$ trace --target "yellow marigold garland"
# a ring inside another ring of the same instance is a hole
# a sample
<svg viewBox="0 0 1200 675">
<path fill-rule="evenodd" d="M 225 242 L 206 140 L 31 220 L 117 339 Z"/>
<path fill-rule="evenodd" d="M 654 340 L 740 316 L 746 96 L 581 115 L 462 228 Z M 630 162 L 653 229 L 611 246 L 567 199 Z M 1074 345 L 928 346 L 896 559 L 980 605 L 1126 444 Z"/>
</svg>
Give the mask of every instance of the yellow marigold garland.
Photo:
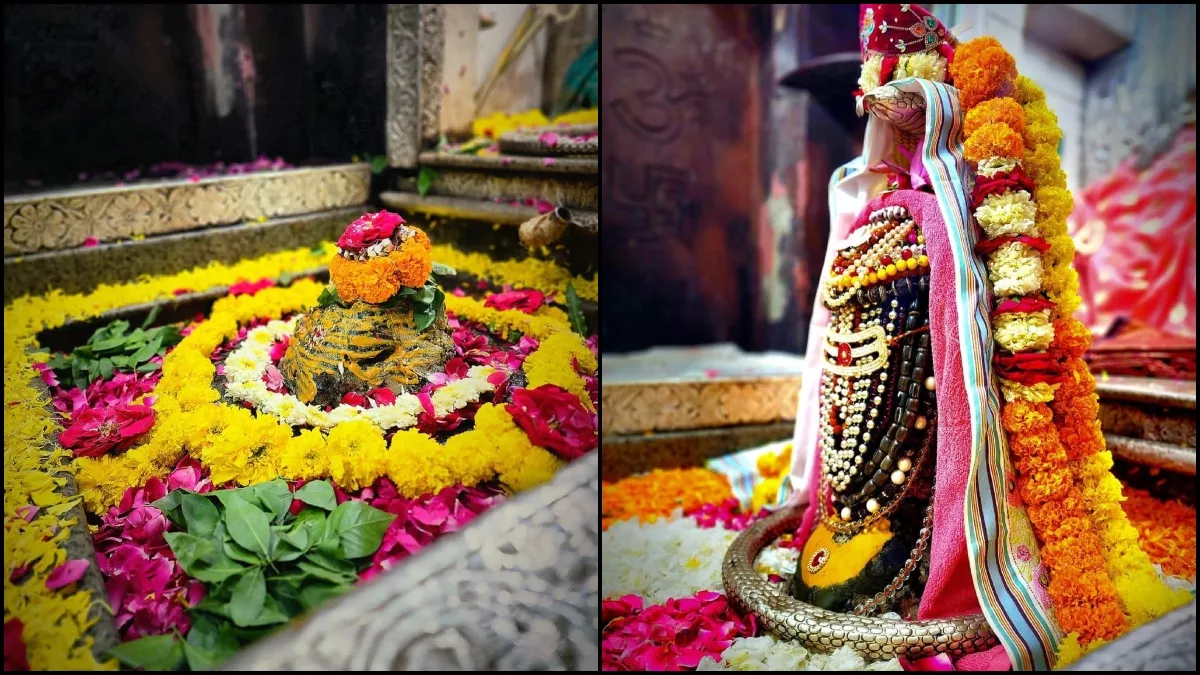
<svg viewBox="0 0 1200 675">
<path fill-rule="evenodd" d="M 429 438 L 427 444 L 414 439 L 415 430 L 395 436 L 391 448 L 407 458 L 396 462 L 383 438 L 382 429 L 362 419 L 335 425 L 326 439 L 311 433 L 293 439 L 291 427 L 270 416 L 254 416 L 245 408 L 222 403 L 203 405 L 217 399 L 211 383 L 215 368 L 206 355 L 237 334 L 238 326 L 258 317 L 277 318 L 313 305 L 322 286 L 307 279 L 286 288 L 268 288 L 254 295 L 227 296 L 214 303 L 211 318 L 186 337 L 164 360 L 163 377 L 157 388 L 159 419 L 146 442 L 118 456 L 78 459 L 80 485 L 90 509 L 98 513 L 118 502 L 125 488 L 168 470 L 186 452 L 198 457 L 213 473 L 214 481 L 250 485 L 284 475 L 297 480 L 329 477 L 350 489 L 362 487 L 387 474 L 401 493 L 413 498 L 461 482 L 472 485 L 495 475 L 514 492 L 547 480 L 561 463 L 550 452 L 534 446 L 502 409 L 484 413 L 485 428 L 477 428 L 455 436 L 444 446 Z M 587 345 L 559 319 L 532 316 L 515 310 L 494 310 L 473 299 L 447 296 L 447 307 L 464 318 L 512 330 L 522 330 L 543 341 L 526 360 L 530 388 L 549 383 L 576 393 L 587 408 L 593 409 L 582 378 L 575 370 L 575 364 L 593 374 L 599 365 Z M 305 458 L 322 458 L 308 465 Z"/>
<path fill-rule="evenodd" d="M 966 110 L 966 155 L 987 178 L 1014 168 L 1012 157 L 1019 153 L 1020 165 L 1035 184 L 1034 201 L 1023 191 L 988 196 L 975 215 L 989 237 L 1023 233 L 1043 237 L 1052 245 L 1038 271 L 1042 289 L 1056 307 L 1040 314 L 1002 314 L 994 320 L 997 342 L 1009 352 L 1047 351 L 1065 363 L 1066 381 L 1058 386 L 1027 387 L 1003 380 L 1004 405 L 1002 418 L 1018 473 L 1017 487 L 1043 548 L 1043 559 L 1051 571 L 1050 595 L 1059 624 L 1069 633 L 1059 647 L 1059 668 L 1127 630 L 1190 600 L 1190 593 L 1170 590 L 1156 574 L 1122 508 L 1120 484 L 1111 473 L 1111 456 L 1104 450 L 1092 377 L 1081 359 L 1090 338 L 1083 327 L 1069 318 L 1079 305 L 1077 276 L 1071 265 L 1075 250 L 1065 223 L 1073 205 L 1056 150 L 1062 134 L 1040 88 L 1027 77 L 1016 75 L 1012 59 L 993 38 L 982 38 L 960 45 L 950 69 Z M 1008 260 L 994 254 L 988 268 L 998 295 L 1028 294 L 1033 266 L 1021 264 L 1010 252 Z"/>
<path fill-rule="evenodd" d="M 70 452 L 59 448 L 53 438 L 59 427 L 45 407 L 46 402 L 32 384 L 32 365 L 48 357 L 37 345 L 36 333 L 63 325 L 69 318 L 86 319 L 115 308 L 171 296 L 178 289 L 200 291 L 216 286 L 229 286 L 238 281 L 318 268 L 333 249 L 328 243 L 315 251 L 306 247 L 283 251 L 229 265 L 216 263 L 175 274 L 144 278 L 124 284 L 103 284 L 87 294 L 67 294 L 57 290 L 40 296 L 23 296 L 6 305 L 4 312 L 5 396 L 4 433 L 5 517 L 5 619 L 18 618 L 24 626 L 22 637 L 31 667 L 37 670 L 78 670 L 117 669 L 116 660 L 97 661 L 91 652 L 92 639 L 79 637 L 93 624 L 86 617 L 93 600 L 91 594 L 75 587 L 52 592 L 44 584 L 51 569 L 67 559 L 63 546 L 73 522 L 61 518 L 79 499 L 65 497 L 60 491 L 66 480 L 45 473 L 46 466 L 57 466 L 66 473 L 74 470 Z M 141 476 L 149 462 L 160 458 L 165 450 L 159 445 L 155 453 L 139 450 L 146 458 L 135 466 L 122 466 L 123 476 Z M 33 504 L 40 508 L 31 523 L 18 516 L 16 509 Z M 18 583 L 10 579 L 11 570 L 28 562 L 31 571 Z M 142 482 L 130 479 L 109 503 L 117 503 L 125 487 Z"/>
<path fill-rule="evenodd" d="M 583 300 L 598 301 L 598 278 L 586 279 L 579 276 L 572 277 L 564 268 L 551 262 L 530 258 L 518 261 L 494 261 L 484 254 L 463 252 L 448 246 L 434 245 L 432 251 L 433 260 L 451 267 L 460 272 L 465 272 L 477 277 L 484 278 L 501 285 L 510 284 L 516 288 L 539 290 L 561 302 L 565 301 L 565 293 L 568 283 L 572 283 L 578 296 Z"/>
</svg>

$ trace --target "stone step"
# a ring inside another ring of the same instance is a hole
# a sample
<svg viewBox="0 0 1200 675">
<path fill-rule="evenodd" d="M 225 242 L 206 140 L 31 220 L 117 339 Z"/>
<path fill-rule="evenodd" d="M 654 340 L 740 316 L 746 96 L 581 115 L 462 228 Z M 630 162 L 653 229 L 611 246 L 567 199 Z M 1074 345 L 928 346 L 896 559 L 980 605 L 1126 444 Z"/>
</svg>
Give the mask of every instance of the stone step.
<svg viewBox="0 0 1200 675">
<path fill-rule="evenodd" d="M 572 209 L 597 210 L 599 199 L 598 160 L 594 158 L 575 158 L 531 157 L 511 155 L 484 157 L 427 152 L 419 156 L 420 166 L 435 172 L 426 194 L 506 202 L 537 198 Z M 417 192 L 417 174 L 397 177 L 395 188 L 405 192 Z"/>
<path fill-rule="evenodd" d="M 421 196 L 414 191 L 385 191 L 380 196 L 381 205 L 396 212 L 426 230 L 435 243 L 450 245 L 462 251 L 482 253 L 497 260 L 520 260 L 532 255 L 551 259 L 577 275 L 589 276 L 597 270 L 598 250 L 598 216 L 594 211 L 571 209 L 572 219 L 582 226 L 569 228 L 563 238 L 546 253 L 540 252 L 532 253 L 520 244 L 517 226 L 538 215 L 536 208 L 504 204 L 482 199 L 433 195 Z"/>
<path fill-rule="evenodd" d="M 262 223 L 252 222 L 147 237 L 143 239 L 102 243 L 96 246 L 47 251 L 4 259 L 4 303 L 22 295 L 43 293 L 56 288 L 68 293 L 88 292 L 102 283 L 113 284 L 133 281 L 143 274 L 154 275 L 171 274 L 215 262 L 230 264 L 242 259 L 258 257 L 274 251 L 298 248 L 336 239 L 347 224 L 369 209 L 367 204 L 304 215 L 271 219 Z"/>
<path fill-rule="evenodd" d="M 8 256 L 78 247 L 91 237 L 102 243 L 118 241 L 135 235 L 149 237 L 235 223 L 308 214 L 361 204 L 369 200 L 371 175 L 369 164 L 357 163 L 269 171 L 240 175 L 210 177 L 194 181 L 183 179 L 145 181 L 101 187 L 76 188 L 4 197 L 4 255 Z"/>
<path fill-rule="evenodd" d="M 413 192 L 385 191 L 380 196 L 380 202 L 390 209 L 420 213 L 435 217 L 485 221 L 503 225 L 519 225 L 539 215 L 538 209 L 531 206 L 520 206 L 477 199 L 431 195 L 422 196 Z M 583 233 L 594 235 L 598 234 L 598 214 L 593 211 L 572 208 L 572 219 Z"/>
</svg>

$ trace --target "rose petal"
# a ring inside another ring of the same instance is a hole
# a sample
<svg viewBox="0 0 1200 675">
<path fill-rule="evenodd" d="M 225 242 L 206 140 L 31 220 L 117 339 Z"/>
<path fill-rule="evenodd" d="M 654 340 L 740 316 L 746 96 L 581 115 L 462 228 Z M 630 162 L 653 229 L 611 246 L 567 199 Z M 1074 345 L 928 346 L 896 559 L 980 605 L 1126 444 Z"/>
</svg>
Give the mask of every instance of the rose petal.
<svg viewBox="0 0 1200 675">
<path fill-rule="evenodd" d="M 445 505 L 438 501 L 432 501 L 424 506 L 415 506 L 411 512 L 413 519 L 423 524 L 431 526 L 436 526 L 442 524 L 450 514 L 449 510 Z"/>
<path fill-rule="evenodd" d="M 82 578 L 85 573 L 90 566 L 89 560 L 68 560 L 54 569 L 47 578 L 46 583 L 46 587 L 50 590 L 56 590 L 75 582 Z"/>
</svg>

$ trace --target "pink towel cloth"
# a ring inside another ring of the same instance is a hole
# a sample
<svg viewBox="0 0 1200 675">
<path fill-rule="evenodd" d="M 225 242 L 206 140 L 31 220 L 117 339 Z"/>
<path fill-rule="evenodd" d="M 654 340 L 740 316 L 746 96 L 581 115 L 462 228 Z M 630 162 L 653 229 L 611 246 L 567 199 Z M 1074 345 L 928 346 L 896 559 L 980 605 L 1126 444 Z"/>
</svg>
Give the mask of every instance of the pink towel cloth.
<svg viewBox="0 0 1200 675">
<path fill-rule="evenodd" d="M 933 194 L 909 190 L 889 192 L 871 201 L 856 218 L 854 230 L 865 224 L 871 213 L 886 206 L 904 206 L 922 229 L 930 261 L 930 331 L 937 388 L 937 429 L 934 522 L 929 556 L 930 568 L 918 615 L 920 620 L 954 617 L 980 613 L 980 606 L 974 589 L 965 541 L 964 504 L 972 451 L 969 406 L 964 382 L 959 344 L 954 263 L 945 226 L 937 199 Z M 1008 670 L 1011 666 L 1003 647 L 996 647 L 981 653 L 958 659 L 955 667 L 960 670 Z M 803 540 L 807 538 L 816 519 L 818 502 L 812 498 L 797 535 Z M 818 495 L 820 453 L 813 453 L 813 461 L 818 464 L 811 474 L 808 495 Z"/>
</svg>

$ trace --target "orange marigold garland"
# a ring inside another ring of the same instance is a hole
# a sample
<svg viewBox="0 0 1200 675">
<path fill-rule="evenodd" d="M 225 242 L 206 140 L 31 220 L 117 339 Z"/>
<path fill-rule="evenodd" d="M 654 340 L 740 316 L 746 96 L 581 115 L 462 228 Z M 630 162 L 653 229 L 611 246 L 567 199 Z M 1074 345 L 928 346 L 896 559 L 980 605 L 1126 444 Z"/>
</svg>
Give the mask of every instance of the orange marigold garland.
<svg viewBox="0 0 1200 675">
<path fill-rule="evenodd" d="M 636 518 L 641 522 L 654 522 L 660 517 L 668 517 L 677 509 L 690 510 L 706 504 L 719 504 L 734 496 L 727 478 L 722 474 L 703 468 L 659 469 L 645 474 L 626 478 L 614 483 L 602 482 L 602 528 L 606 529 L 617 521 Z"/>
<path fill-rule="evenodd" d="M 1019 133 L 1024 133 L 1026 129 L 1026 114 L 1020 103 L 1012 98 L 1005 97 L 986 100 L 967 112 L 964 121 L 964 134 L 971 137 L 982 125 L 990 123 L 1000 123 Z M 1018 156 L 1014 154 L 1004 156 Z"/>
<path fill-rule="evenodd" d="M 989 158 L 1019 158 L 1024 154 L 1025 148 L 1023 140 L 1020 134 L 1002 122 L 989 122 L 978 127 L 975 132 L 968 137 L 964 145 L 964 156 L 970 161 L 978 163 Z"/>
<path fill-rule="evenodd" d="M 1014 58 L 994 38 L 981 37 L 959 46 L 949 67 L 950 73 L 959 92 L 959 97 L 964 110 L 968 110 L 988 99 L 1009 94 L 1016 89 L 1017 72 Z"/>
<path fill-rule="evenodd" d="M 1064 629 L 1078 633 L 1084 643 L 1099 639 L 1112 639 L 1129 628 L 1116 589 L 1107 574 L 1099 540 L 1090 524 L 1082 495 L 1076 489 L 1065 452 L 1052 421 L 1052 413 L 1045 404 L 1014 401 L 1006 405 L 1002 413 L 1002 424 L 1009 434 L 1010 448 L 1018 469 L 1017 489 L 1042 545 L 1042 560 L 1051 571 L 1048 592 L 1060 623 Z"/>
<path fill-rule="evenodd" d="M 1137 546 L 1137 534 L 1122 511 L 1120 486 L 1111 473 L 1111 455 L 1104 449 L 1093 379 L 1081 357 L 1091 342 L 1085 327 L 1069 318 L 1079 305 L 1077 276 L 1071 265 L 1075 250 L 1065 224 L 1073 205 L 1056 149 L 1062 134 L 1040 88 L 1028 78 L 1016 74 L 1012 60 L 993 38 L 983 38 L 960 45 L 951 68 L 966 113 L 964 155 L 977 165 L 998 166 L 1014 158 L 1035 185 L 1036 231 L 1051 246 L 1042 252 L 1041 289 L 1052 304 L 1054 338 L 1044 355 L 1026 350 L 1043 348 L 1037 342 L 1008 338 L 1006 342 L 1025 354 L 996 357 L 1011 365 L 1036 362 L 1055 383 L 1050 391 L 1034 396 L 1013 396 L 1003 407 L 1002 418 L 1018 475 L 1016 485 L 1043 549 L 1043 560 L 1051 571 L 1049 594 L 1059 623 L 1067 633 L 1063 656 L 1070 659 L 1187 600 L 1187 593 L 1173 592 L 1155 575 L 1148 556 Z M 993 282 L 1023 272 L 1013 262 L 994 255 L 993 247 L 983 246 Z M 985 214 L 992 219 L 1007 213 L 990 206 Z M 991 223 L 993 233 L 1006 231 L 1002 223 Z M 1008 217 L 1021 217 L 1016 209 Z M 1047 363 L 1059 364 L 1047 371 Z"/>
</svg>

